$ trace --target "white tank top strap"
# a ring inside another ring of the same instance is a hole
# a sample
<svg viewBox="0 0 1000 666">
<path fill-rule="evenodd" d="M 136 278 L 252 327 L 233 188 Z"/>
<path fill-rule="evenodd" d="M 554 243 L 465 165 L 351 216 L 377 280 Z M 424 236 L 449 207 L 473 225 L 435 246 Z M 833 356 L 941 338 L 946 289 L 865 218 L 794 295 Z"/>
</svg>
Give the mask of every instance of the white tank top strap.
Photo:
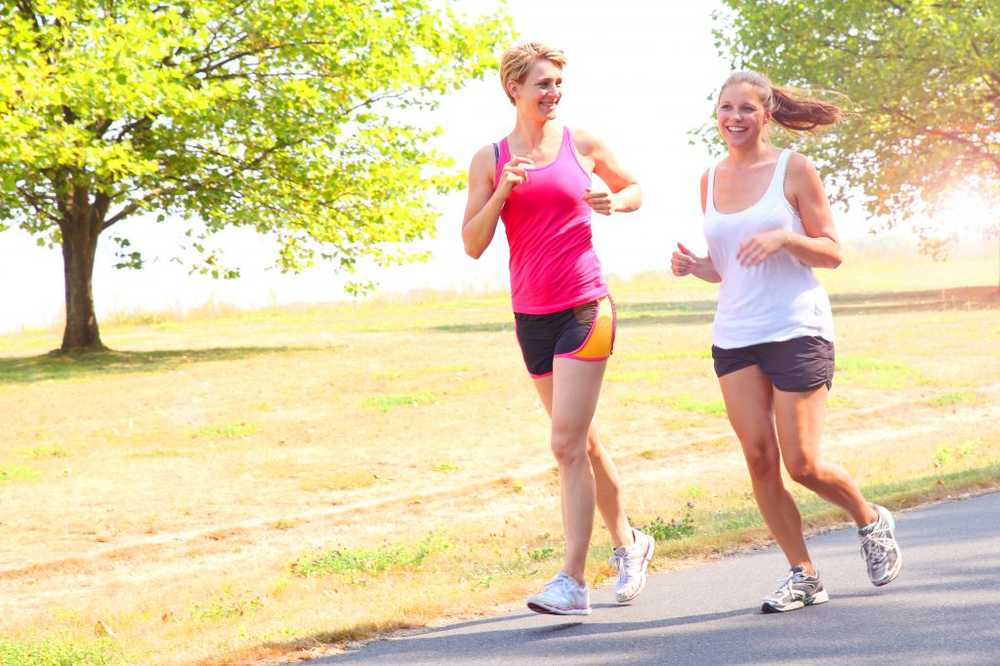
<svg viewBox="0 0 1000 666">
<path fill-rule="evenodd" d="M 784 188 L 785 176 L 787 171 L 787 167 L 792 151 L 788 149 L 783 149 L 779 155 L 769 189 L 768 194 L 775 194 L 784 197 Z"/>
<path fill-rule="evenodd" d="M 706 214 L 714 214 L 717 212 L 714 205 L 714 184 L 716 167 L 712 166 L 708 171 L 707 182 L 706 203 L 705 210 Z"/>
</svg>

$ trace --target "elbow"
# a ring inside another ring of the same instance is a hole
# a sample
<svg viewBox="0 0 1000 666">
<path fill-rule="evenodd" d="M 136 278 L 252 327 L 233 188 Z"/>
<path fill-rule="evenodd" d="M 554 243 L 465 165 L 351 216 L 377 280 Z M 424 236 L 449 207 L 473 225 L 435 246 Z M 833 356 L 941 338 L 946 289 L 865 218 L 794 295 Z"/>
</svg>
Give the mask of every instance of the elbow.
<svg viewBox="0 0 1000 666">
<path fill-rule="evenodd" d="M 827 267 L 831 269 L 836 269 L 841 265 L 842 261 L 842 257 L 839 245 L 834 248 L 834 250 L 828 260 Z"/>
<path fill-rule="evenodd" d="M 482 256 L 484 249 L 472 246 L 466 242 L 465 247 L 465 251 L 467 255 L 473 259 L 478 259 Z"/>
</svg>

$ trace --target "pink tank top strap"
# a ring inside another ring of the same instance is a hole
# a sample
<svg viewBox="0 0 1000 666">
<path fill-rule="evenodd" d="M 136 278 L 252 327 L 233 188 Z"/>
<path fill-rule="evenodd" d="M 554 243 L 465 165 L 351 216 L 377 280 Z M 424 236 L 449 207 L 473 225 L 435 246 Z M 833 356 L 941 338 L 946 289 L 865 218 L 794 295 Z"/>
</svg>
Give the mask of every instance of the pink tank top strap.
<svg viewBox="0 0 1000 666">
<path fill-rule="evenodd" d="M 495 167 L 494 190 L 499 182 L 504 165 L 510 160 L 510 152 L 507 138 L 506 137 L 499 142 L 493 144 L 495 161 Z"/>
</svg>

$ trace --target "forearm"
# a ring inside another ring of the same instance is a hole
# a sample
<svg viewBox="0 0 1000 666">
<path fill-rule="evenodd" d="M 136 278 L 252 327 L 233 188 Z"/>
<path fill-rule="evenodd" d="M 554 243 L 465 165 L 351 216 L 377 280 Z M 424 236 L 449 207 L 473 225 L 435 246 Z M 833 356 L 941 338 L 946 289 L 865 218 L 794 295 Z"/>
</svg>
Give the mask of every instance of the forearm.
<svg viewBox="0 0 1000 666">
<path fill-rule="evenodd" d="M 707 282 L 714 283 L 719 283 L 722 279 L 712 263 L 710 258 L 702 258 L 697 261 L 692 269 L 691 273 L 696 277 Z"/>
<path fill-rule="evenodd" d="M 837 268 L 842 261 L 839 243 L 828 236 L 812 237 L 789 231 L 782 248 L 806 265 L 818 268 Z"/>
<path fill-rule="evenodd" d="M 612 210 L 615 212 L 631 212 L 637 210 L 641 205 L 642 201 L 641 190 L 638 183 L 633 183 L 618 191 L 612 194 Z"/>
<path fill-rule="evenodd" d="M 505 200 L 495 191 L 483 207 L 474 215 L 464 222 L 462 229 L 462 234 L 465 251 L 469 256 L 478 259 L 490 244 L 496 231 L 500 213 Z"/>
</svg>

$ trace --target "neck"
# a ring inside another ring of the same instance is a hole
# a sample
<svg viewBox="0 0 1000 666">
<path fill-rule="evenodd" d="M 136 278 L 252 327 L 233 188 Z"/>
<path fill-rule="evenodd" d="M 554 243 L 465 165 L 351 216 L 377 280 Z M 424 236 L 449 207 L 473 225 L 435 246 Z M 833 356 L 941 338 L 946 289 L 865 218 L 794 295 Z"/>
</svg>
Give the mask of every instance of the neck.
<svg viewBox="0 0 1000 666">
<path fill-rule="evenodd" d="M 735 166 L 748 166 L 764 160 L 771 153 L 771 146 L 762 140 L 758 140 L 756 143 L 745 146 L 728 146 L 728 158 L 731 164 Z"/>
<path fill-rule="evenodd" d="M 529 148 L 535 148 L 541 145 L 545 138 L 557 132 L 561 132 L 561 127 L 557 121 L 544 119 L 540 120 L 533 118 L 525 118 L 519 114 L 514 128 L 511 134 L 516 137 L 518 142 L 523 144 Z"/>
</svg>

